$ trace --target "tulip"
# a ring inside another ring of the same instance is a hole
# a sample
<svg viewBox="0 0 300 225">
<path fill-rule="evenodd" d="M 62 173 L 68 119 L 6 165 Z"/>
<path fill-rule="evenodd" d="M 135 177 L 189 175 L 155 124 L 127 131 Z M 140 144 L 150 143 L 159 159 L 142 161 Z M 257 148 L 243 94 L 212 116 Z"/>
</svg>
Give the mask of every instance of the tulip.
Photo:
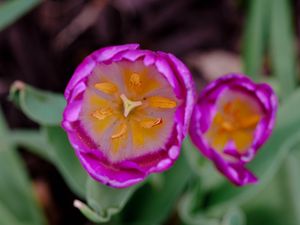
<svg viewBox="0 0 300 225">
<path fill-rule="evenodd" d="M 108 47 L 97 50 L 90 55 L 79 65 L 68 84 L 64 94 L 68 104 L 64 111 L 62 125 L 68 135 L 69 140 L 74 149 L 81 163 L 91 177 L 103 184 L 117 188 L 124 188 L 142 181 L 150 174 L 164 171 L 172 166 L 179 155 L 182 142 L 188 131 L 188 126 L 195 101 L 194 84 L 190 72 L 180 60 L 170 54 L 139 49 L 139 45 L 135 44 Z"/>
<path fill-rule="evenodd" d="M 241 186 L 258 181 L 255 175 L 245 167 L 254 157 L 257 152 L 270 136 L 275 123 L 277 107 L 277 99 L 271 87 L 267 84 L 256 84 L 247 77 L 239 74 L 230 74 L 222 77 L 209 84 L 200 94 L 192 115 L 190 129 L 189 133 L 192 141 L 202 154 L 213 162 L 219 171 L 232 182 L 236 185 Z"/>
</svg>

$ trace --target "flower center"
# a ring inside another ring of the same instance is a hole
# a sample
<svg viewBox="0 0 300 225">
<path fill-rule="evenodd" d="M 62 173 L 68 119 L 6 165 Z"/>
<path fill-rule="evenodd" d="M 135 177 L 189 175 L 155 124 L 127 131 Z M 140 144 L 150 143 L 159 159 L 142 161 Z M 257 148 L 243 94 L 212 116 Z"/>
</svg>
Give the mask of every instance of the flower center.
<svg viewBox="0 0 300 225">
<path fill-rule="evenodd" d="M 123 94 L 121 94 L 120 97 L 122 99 L 123 103 L 124 113 L 123 113 L 126 118 L 132 110 L 137 107 L 142 105 L 142 102 L 140 101 L 132 101 L 129 99 Z"/>
<path fill-rule="evenodd" d="M 93 72 L 88 82 L 88 87 L 84 96 L 84 107 L 82 108 L 81 117 L 84 127 L 93 140 L 110 160 L 115 162 L 153 152 L 164 147 L 170 136 L 174 125 L 174 115 L 179 102 L 166 78 L 161 75 L 154 66 L 147 67 L 140 61 L 132 63 L 126 62 L 113 63 L 109 65 L 98 65 Z"/>
<path fill-rule="evenodd" d="M 257 110 L 257 106 L 254 105 L 250 99 L 242 98 L 244 99 L 238 97 L 225 102 L 219 108 L 213 119 L 213 121 L 209 129 L 205 134 L 208 140 L 212 146 L 219 151 L 223 151 L 228 142 L 232 141 L 239 152 L 242 153 L 247 150 L 250 146 L 253 140 L 254 134 L 255 129 L 261 118 L 260 112 Z"/>
</svg>

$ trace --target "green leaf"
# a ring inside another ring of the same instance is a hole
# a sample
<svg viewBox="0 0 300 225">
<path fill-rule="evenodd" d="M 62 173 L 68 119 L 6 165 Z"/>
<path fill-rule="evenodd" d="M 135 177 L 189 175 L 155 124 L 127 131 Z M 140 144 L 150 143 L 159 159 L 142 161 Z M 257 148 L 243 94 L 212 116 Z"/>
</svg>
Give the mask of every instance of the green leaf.
<svg viewBox="0 0 300 225">
<path fill-rule="evenodd" d="M 10 132 L 9 139 L 10 143 L 14 143 L 15 145 L 24 147 L 31 152 L 39 156 L 45 160 L 50 161 L 51 163 L 52 159 L 51 156 L 52 152 L 51 148 L 53 147 L 49 145 L 49 144 L 47 139 L 43 133 L 39 131 L 35 130 L 31 130 L 27 129 L 29 130 L 14 130 Z"/>
<path fill-rule="evenodd" d="M 187 225 L 245 225 L 245 216 L 243 212 L 239 208 L 235 207 L 225 208 L 221 210 L 211 211 L 205 211 L 205 193 L 201 182 L 197 184 L 193 183 L 194 187 L 189 190 L 181 199 L 178 205 L 178 209 L 181 220 Z"/>
<path fill-rule="evenodd" d="M 1 219 L 6 220 L 11 220 L 22 221 L 22 223 L 33 224 L 40 225 L 45 223 L 44 219 L 40 210 L 36 203 L 32 192 L 30 183 L 27 176 L 25 168 L 22 163 L 18 155 L 12 145 L 8 141 L 9 131 L 5 129 L 6 125 L 1 110 L 0 112 L 0 121 L 1 125 L 0 140 L 0 203 L 6 209 L 0 210 L 5 215 L 1 216 Z M 13 214 L 13 218 L 9 216 Z M 11 224 L 17 224 L 16 222 Z"/>
<path fill-rule="evenodd" d="M 21 161 L 18 156 L 13 149 L 3 149 L 1 146 L 0 155 L 0 175 L 1 179 L 0 184 L 0 201 L 3 206 L 5 206 L 8 211 L 11 212 L 18 221 L 23 221 L 26 223 L 30 223 L 38 225 L 45 224 L 44 218 L 42 217 L 41 212 L 34 200 L 33 194 L 30 188 L 31 186 L 24 168 Z"/>
<path fill-rule="evenodd" d="M 280 169 L 268 184 L 256 195 L 244 204 L 243 203 L 243 208 L 246 213 L 247 217 L 247 222 L 250 224 L 258 224 L 291 225 L 295 225 L 295 215 L 293 215 L 293 204 L 291 204 L 289 197 L 295 198 L 290 195 L 289 184 L 285 168 L 284 162 Z M 294 145 L 292 140 L 290 147 L 293 149 Z M 298 142 L 300 141 L 295 138 L 291 138 Z M 299 132 L 298 137 L 300 137 Z"/>
<path fill-rule="evenodd" d="M 282 187 L 283 185 L 284 187 L 284 192 L 286 202 L 285 206 L 288 210 L 290 214 L 290 218 L 293 218 L 294 224 L 300 225 L 300 192 L 299 194 L 300 186 L 300 178 L 299 174 L 300 168 L 299 162 L 300 164 L 300 159 L 296 153 L 292 152 L 288 155 L 288 156 L 283 165 Z M 295 141 L 294 146 L 296 150 L 299 150 L 300 136 L 300 132 Z"/>
<path fill-rule="evenodd" d="M 84 203 L 78 200 L 75 200 L 74 203 L 74 207 L 78 208 L 80 211 L 86 218 L 95 223 L 102 223 L 107 222 L 107 219 L 102 217 L 96 212 L 94 210 Z"/>
<path fill-rule="evenodd" d="M 192 171 L 201 179 L 201 183 L 203 191 L 208 191 L 214 188 L 224 181 L 224 179 L 215 168 L 212 163 L 205 158 L 193 144 L 190 139 L 191 138 L 187 137 L 184 142 L 183 145 L 184 150 L 183 152 Z"/>
<path fill-rule="evenodd" d="M 203 201 L 198 194 L 199 190 L 197 190 L 201 187 L 195 187 L 189 191 L 185 194 L 183 196 L 180 201 L 178 205 L 178 209 L 179 215 L 184 224 L 191 225 L 220 225 L 220 219 L 214 218 L 207 216 L 203 210 L 200 207 Z M 203 191 L 201 188 L 200 192 L 202 192 Z"/>
<path fill-rule="evenodd" d="M 5 225 L 30 225 L 30 224 L 19 221 L 17 219 L 14 214 L 7 209 L 4 205 L 3 206 L 1 200 L 0 202 L 0 224 Z"/>
<path fill-rule="evenodd" d="M 48 154 L 51 155 L 52 161 L 59 171 L 60 171 L 71 190 L 82 198 L 85 194 L 86 190 L 85 189 L 86 185 L 87 174 L 82 167 L 78 159 L 75 154 L 74 150 L 71 146 L 69 142 L 66 134 L 62 128 L 53 126 L 54 127 L 45 127 L 45 134 L 48 139 L 49 143 L 52 147 L 46 150 L 52 151 Z"/>
<path fill-rule="evenodd" d="M 10 99 L 17 105 L 18 105 L 25 115 L 32 120 L 42 125 L 59 125 L 62 120 L 62 115 L 65 105 L 65 101 L 62 95 L 50 92 L 39 90 L 17 80 L 12 86 L 10 92 Z"/>
<path fill-rule="evenodd" d="M 191 177 L 191 172 L 189 168 L 185 158 L 181 155 L 172 168 L 168 171 L 163 173 L 164 179 L 164 185 L 159 189 L 153 189 L 150 185 L 146 185 L 135 193 L 130 202 L 127 206 L 124 214 L 127 218 L 124 218 L 125 222 L 138 224 L 149 225 L 157 225 L 161 224 L 165 221 L 172 211 L 174 207 L 176 202 L 180 196 L 187 184 Z"/>
<path fill-rule="evenodd" d="M 241 209 L 234 207 L 235 208 L 230 208 L 225 215 L 221 224 L 222 225 L 245 225 L 246 223 L 246 219 L 244 214 L 241 210 Z"/>
<path fill-rule="evenodd" d="M 268 30 L 267 28 L 269 24 L 270 20 L 270 12 L 269 5 L 271 0 L 251 0 L 250 3 L 250 9 L 247 17 L 246 24 L 246 29 L 244 35 L 244 47 L 243 51 L 244 63 L 244 70 L 246 74 L 254 78 L 258 78 L 258 74 L 262 74 L 262 65 L 267 43 Z"/>
<path fill-rule="evenodd" d="M 287 215 L 282 212 L 283 211 L 273 210 L 268 207 L 262 207 L 258 205 L 257 207 L 252 209 L 246 214 L 247 218 L 247 224 L 252 225 L 252 224 L 257 225 L 265 225 L 263 224 L 270 225 L 296 225 L 292 223 L 291 224 L 290 218 L 286 216 Z"/>
<path fill-rule="evenodd" d="M 0 110 L 0 137 L 6 136 L 7 134 L 7 128 L 8 130 L 6 123 L 5 118 L 3 114 L 1 108 Z"/>
<path fill-rule="evenodd" d="M 25 147 L 29 151 L 33 153 L 54 164 L 61 173 L 71 190 L 82 198 L 85 194 L 85 183 L 87 178 L 87 174 L 82 168 L 72 148 L 69 143 L 66 135 L 64 131 L 59 127 L 46 127 L 42 131 L 32 130 L 16 130 L 12 131 L 9 137 L 9 141 L 14 144 L 20 146 Z"/>
<path fill-rule="evenodd" d="M 90 218 L 95 218 L 94 222 L 106 222 L 110 220 L 112 216 L 120 212 L 136 189 L 137 189 L 138 185 L 132 186 L 127 188 L 117 189 L 106 186 L 95 181 L 91 179 L 88 179 L 87 184 L 87 198 L 88 204 L 96 213 L 96 215 L 91 212 L 93 211 L 86 209 L 88 208 L 83 208 L 83 213 Z"/>
<path fill-rule="evenodd" d="M 236 187 L 228 182 L 212 191 L 211 197 L 209 205 L 217 207 L 224 207 L 231 204 L 240 204 L 244 203 L 250 199 L 265 187 L 278 170 L 285 157 L 290 149 L 291 139 L 296 138 L 295 135 L 300 129 L 300 114 L 296 115 L 295 111 L 297 111 L 300 100 L 300 89 L 291 95 L 280 108 L 278 114 L 278 124 L 271 137 L 255 158 L 249 165 L 250 170 L 260 177 L 260 184 L 247 186 L 242 188 Z"/>
<path fill-rule="evenodd" d="M 281 92 L 283 96 L 288 96 L 293 92 L 296 87 L 296 59 L 297 61 L 296 50 L 295 35 L 292 22 L 293 19 L 291 11 L 291 1 L 283 0 L 272 0 L 271 3 L 271 14 L 270 37 L 270 48 L 272 67 L 275 74 L 279 79 L 281 86 L 282 91 Z"/>
<path fill-rule="evenodd" d="M 39 4 L 43 0 L 7 0 L 9 1 L 1 2 L 0 5 L 0 31 L 4 29 L 6 27 L 10 25 L 14 22 L 19 18 L 32 9 Z"/>
<path fill-rule="evenodd" d="M 298 110 L 298 106 L 300 102 L 300 87 L 293 92 L 294 93 L 287 98 L 286 98 L 284 102 L 280 104 L 280 108 L 278 112 L 277 121 L 277 128 L 280 129 L 289 126 L 293 126 L 295 122 L 299 121 L 300 119 L 299 111 Z M 290 134 L 291 134 L 291 132 L 287 132 Z"/>
<path fill-rule="evenodd" d="M 59 127 L 45 127 L 43 131 L 29 130 L 17 130 L 13 131 L 9 137 L 9 141 L 19 146 L 27 147 L 27 151 L 28 150 L 53 163 L 61 173 L 71 190 L 82 198 L 85 194 L 85 183 L 87 178 L 87 174 L 83 169 L 75 155 L 74 151 L 70 144 L 64 131 Z"/>
</svg>

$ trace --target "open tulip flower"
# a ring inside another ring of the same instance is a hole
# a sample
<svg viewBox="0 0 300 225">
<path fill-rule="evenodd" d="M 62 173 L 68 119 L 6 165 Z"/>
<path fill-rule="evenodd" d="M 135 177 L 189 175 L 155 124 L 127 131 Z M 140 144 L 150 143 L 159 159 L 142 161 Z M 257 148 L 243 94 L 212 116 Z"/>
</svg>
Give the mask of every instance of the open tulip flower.
<svg viewBox="0 0 300 225">
<path fill-rule="evenodd" d="M 65 97 L 67 101 L 62 124 L 77 155 L 83 166 L 94 179 L 107 185 L 119 188 L 126 187 L 142 181 L 151 173 L 164 171 L 170 167 L 178 157 L 182 141 L 187 134 L 189 121 L 195 101 L 194 85 L 190 73 L 183 63 L 170 54 L 139 49 L 139 45 L 133 44 L 103 48 L 91 54 L 79 65 L 66 88 Z"/>
<path fill-rule="evenodd" d="M 196 145 L 203 155 L 213 161 L 218 170 L 226 176 L 233 183 L 240 186 L 258 181 L 257 179 L 250 171 L 246 169 L 245 164 L 252 160 L 259 148 L 263 145 L 270 135 L 274 125 L 277 106 L 277 99 L 273 91 L 269 85 L 265 84 L 254 84 L 247 76 L 233 74 L 221 77 L 210 84 L 201 92 L 193 112 L 190 129 L 190 134 L 192 142 Z"/>
</svg>

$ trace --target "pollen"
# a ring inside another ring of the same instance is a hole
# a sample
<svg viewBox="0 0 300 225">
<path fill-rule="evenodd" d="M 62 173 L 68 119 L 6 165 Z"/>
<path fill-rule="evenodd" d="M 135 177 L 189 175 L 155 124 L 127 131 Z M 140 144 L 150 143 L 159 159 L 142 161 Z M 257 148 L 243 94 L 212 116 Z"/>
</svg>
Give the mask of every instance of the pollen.
<svg viewBox="0 0 300 225">
<path fill-rule="evenodd" d="M 141 78 L 139 74 L 137 73 L 132 73 L 130 77 L 130 82 L 131 86 L 136 87 L 141 87 L 142 83 L 141 82 Z"/>
<path fill-rule="evenodd" d="M 253 134 L 256 127 L 262 116 L 259 113 L 251 103 L 246 101 L 246 99 L 232 99 L 221 106 L 214 117 L 213 121 L 211 126 L 206 134 L 206 136 L 209 140 L 214 148 L 222 152 L 229 141 L 233 141 L 239 152 L 242 153 L 247 149 L 252 142 L 253 138 Z"/>
<path fill-rule="evenodd" d="M 117 86 L 112 83 L 108 82 L 103 82 L 101 83 L 96 83 L 94 86 L 96 89 L 107 94 L 113 94 L 117 92 L 118 90 Z"/>
<path fill-rule="evenodd" d="M 126 123 L 122 123 L 117 129 L 115 133 L 111 136 L 112 139 L 116 139 L 121 137 L 125 135 L 127 131 L 127 125 Z"/>
<path fill-rule="evenodd" d="M 150 106 L 156 108 L 171 109 L 176 107 L 177 103 L 174 101 L 168 98 L 164 97 L 156 96 L 152 96 L 147 99 L 149 103 Z"/>
<path fill-rule="evenodd" d="M 236 129 L 232 123 L 226 121 L 222 121 L 224 122 L 221 122 L 221 127 L 226 131 L 230 132 L 235 130 Z"/>
<path fill-rule="evenodd" d="M 149 118 L 145 119 L 140 122 L 140 126 L 144 128 L 148 128 L 148 129 L 159 125 L 162 124 L 163 121 L 162 118 L 158 118 L 152 119 L 153 118 Z"/>
<path fill-rule="evenodd" d="M 113 114 L 113 110 L 111 108 L 107 107 L 108 108 L 104 108 L 94 111 L 91 115 L 95 118 L 99 120 L 102 120 L 112 115 Z"/>
<path fill-rule="evenodd" d="M 248 128 L 254 126 L 256 126 L 260 119 L 260 116 L 258 115 L 252 115 L 249 117 L 245 118 L 241 118 L 239 122 L 240 123 L 240 127 L 244 128 Z"/>
</svg>

